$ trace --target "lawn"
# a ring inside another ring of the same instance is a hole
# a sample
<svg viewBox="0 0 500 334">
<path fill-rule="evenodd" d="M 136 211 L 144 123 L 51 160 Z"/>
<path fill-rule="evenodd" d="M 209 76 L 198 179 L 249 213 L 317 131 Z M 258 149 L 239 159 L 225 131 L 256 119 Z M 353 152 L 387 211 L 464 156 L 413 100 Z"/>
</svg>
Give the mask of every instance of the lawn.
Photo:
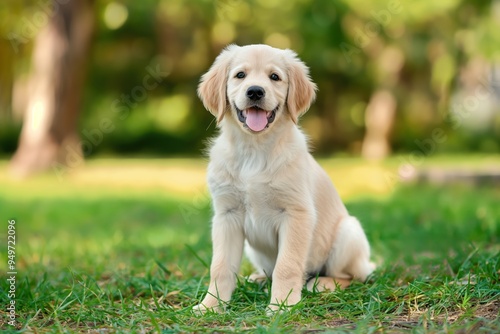
<svg viewBox="0 0 500 334">
<path fill-rule="evenodd" d="M 239 332 L 246 331 L 262 333 L 325 331 L 333 332 L 496 333 L 500 331 L 500 190 L 497 186 L 439 185 L 401 184 L 386 176 L 395 174 L 401 160 L 396 158 L 383 163 L 367 163 L 355 158 L 321 160 L 337 186 L 351 213 L 361 219 L 372 246 L 373 258 L 379 267 L 366 284 L 356 283 L 346 290 L 329 293 L 303 293 L 303 300 L 286 313 L 267 316 L 265 310 L 269 297 L 266 289 L 243 279 L 252 269 L 245 261 L 233 299 L 224 314 L 195 315 L 191 309 L 206 293 L 211 252 L 210 231 L 210 203 L 204 181 L 205 161 L 181 159 L 161 160 L 93 160 L 86 167 L 60 177 L 50 174 L 27 181 L 15 181 L 6 177 L 6 162 L 0 162 L 0 262 L 1 277 L 7 272 L 7 247 L 8 221 L 14 219 L 16 228 L 16 328 L 9 326 L 7 307 L 1 307 L 1 329 L 43 333 L 48 332 Z M 500 164 L 498 157 L 428 158 L 423 166 L 478 168 Z M 2 279 L 1 292 L 2 306 L 9 301 L 7 281 Z"/>
</svg>

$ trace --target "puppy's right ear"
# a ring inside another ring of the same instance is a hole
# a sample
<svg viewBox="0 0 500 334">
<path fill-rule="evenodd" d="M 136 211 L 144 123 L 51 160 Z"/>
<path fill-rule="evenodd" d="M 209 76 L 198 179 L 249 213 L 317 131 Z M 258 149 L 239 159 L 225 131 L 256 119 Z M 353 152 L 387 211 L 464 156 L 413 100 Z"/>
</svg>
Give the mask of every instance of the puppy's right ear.
<svg viewBox="0 0 500 334">
<path fill-rule="evenodd" d="M 207 73 L 202 76 L 198 89 L 198 95 L 206 108 L 216 117 L 218 124 L 223 118 L 228 105 L 226 88 L 230 63 L 234 52 L 239 47 L 236 45 L 230 45 L 225 48 L 217 58 Z"/>
</svg>

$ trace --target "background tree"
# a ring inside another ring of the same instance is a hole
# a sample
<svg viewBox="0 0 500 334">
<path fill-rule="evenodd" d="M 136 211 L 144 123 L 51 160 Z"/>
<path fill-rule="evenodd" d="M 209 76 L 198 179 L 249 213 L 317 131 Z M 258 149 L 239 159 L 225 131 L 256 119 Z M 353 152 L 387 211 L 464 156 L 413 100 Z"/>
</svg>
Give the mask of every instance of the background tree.
<svg viewBox="0 0 500 334">
<path fill-rule="evenodd" d="M 54 163 L 61 162 L 66 163 L 68 152 L 82 156 L 77 125 L 81 106 L 82 92 L 94 23 L 93 0 L 70 0 L 60 4 L 55 0 L 49 15 L 48 24 L 39 32 L 34 45 L 32 60 L 32 68 L 23 97 L 26 101 L 24 110 L 23 125 L 17 150 L 11 161 L 11 169 L 17 175 L 22 176 L 50 168 Z"/>
<path fill-rule="evenodd" d="M 423 153 L 473 151 L 500 152 L 500 110 L 498 97 L 498 77 L 491 69 L 500 62 L 500 2 L 496 0 L 475 1 L 455 0 L 446 1 L 422 0 L 417 3 L 404 0 L 350 0 L 332 1 L 296 0 L 212 0 L 97 0 L 94 7 L 97 14 L 97 34 L 89 54 L 88 79 L 81 105 L 85 111 L 78 123 L 78 130 L 85 145 L 85 134 L 97 129 L 102 120 L 110 119 L 114 127 L 95 144 L 84 146 L 86 154 L 198 155 L 215 128 L 211 115 L 205 111 L 195 92 L 200 77 L 226 44 L 266 43 L 278 47 L 295 49 L 311 69 L 312 77 L 319 87 L 318 99 L 300 123 L 311 138 L 316 154 L 330 155 L 339 152 L 360 155 L 369 142 L 369 123 L 370 106 L 381 105 L 388 121 L 384 126 L 384 151 L 398 153 L 421 150 L 423 140 L 431 138 L 434 130 L 443 129 L 446 141 Z M 16 101 L 28 102 L 27 94 L 13 94 L 24 98 L 11 100 L 11 91 L 20 92 L 18 83 L 26 71 L 34 39 L 18 45 L 20 52 L 14 55 L 8 38 L 0 41 L 0 154 L 9 157 L 15 149 L 20 126 L 11 114 Z M 0 3 L 0 32 L 7 36 L 12 32 L 22 35 L 34 17 L 45 10 L 34 0 L 26 6 L 14 1 Z M 152 67 L 163 74 L 154 89 L 144 89 L 143 82 Z M 375 99 L 382 91 L 392 96 L 387 99 Z M 53 138 L 68 138 L 64 131 Z"/>
</svg>

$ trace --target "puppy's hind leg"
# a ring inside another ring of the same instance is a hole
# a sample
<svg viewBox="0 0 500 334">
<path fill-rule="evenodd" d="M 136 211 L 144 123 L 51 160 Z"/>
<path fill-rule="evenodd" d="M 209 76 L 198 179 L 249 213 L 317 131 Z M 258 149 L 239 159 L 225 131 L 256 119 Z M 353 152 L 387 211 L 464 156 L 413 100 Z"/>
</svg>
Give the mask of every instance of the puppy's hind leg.
<svg viewBox="0 0 500 334">
<path fill-rule="evenodd" d="M 339 288 L 344 289 L 348 287 L 353 279 L 365 281 L 368 275 L 375 269 L 375 265 L 369 261 L 370 255 L 370 247 L 364 232 L 358 220 L 354 217 L 349 216 L 342 219 L 338 231 L 334 244 L 326 265 L 326 276 L 315 277 L 310 279 L 307 284 L 308 291 L 324 291 L 326 290 L 333 291 Z"/>
<path fill-rule="evenodd" d="M 355 217 L 349 216 L 341 220 L 337 235 L 328 260 L 326 266 L 326 274 L 336 280 L 350 280 L 355 279 L 364 282 L 368 276 L 372 273 L 375 268 L 375 264 L 370 261 L 370 247 L 368 241 L 360 223 Z"/>
</svg>

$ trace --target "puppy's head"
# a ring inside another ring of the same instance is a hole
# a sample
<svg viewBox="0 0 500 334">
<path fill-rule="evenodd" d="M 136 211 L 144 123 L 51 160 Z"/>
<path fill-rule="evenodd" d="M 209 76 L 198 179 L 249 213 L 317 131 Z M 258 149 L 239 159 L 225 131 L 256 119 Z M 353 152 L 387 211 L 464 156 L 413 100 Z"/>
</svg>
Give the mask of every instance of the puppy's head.
<svg viewBox="0 0 500 334">
<path fill-rule="evenodd" d="M 308 73 L 308 68 L 297 57 L 293 51 L 276 49 L 266 45 L 252 45 L 241 47 L 234 45 L 229 45 L 217 58 L 208 72 L 202 76 L 198 91 L 200 97 L 205 106 L 217 119 L 219 124 L 225 117 L 231 117 L 238 122 L 243 130 L 255 134 L 265 132 L 276 123 L 290 121 L 297 123 L 299 116 L 307 110 L 315 97 L 316 86 L 311 80 Z"/>
</svg>

